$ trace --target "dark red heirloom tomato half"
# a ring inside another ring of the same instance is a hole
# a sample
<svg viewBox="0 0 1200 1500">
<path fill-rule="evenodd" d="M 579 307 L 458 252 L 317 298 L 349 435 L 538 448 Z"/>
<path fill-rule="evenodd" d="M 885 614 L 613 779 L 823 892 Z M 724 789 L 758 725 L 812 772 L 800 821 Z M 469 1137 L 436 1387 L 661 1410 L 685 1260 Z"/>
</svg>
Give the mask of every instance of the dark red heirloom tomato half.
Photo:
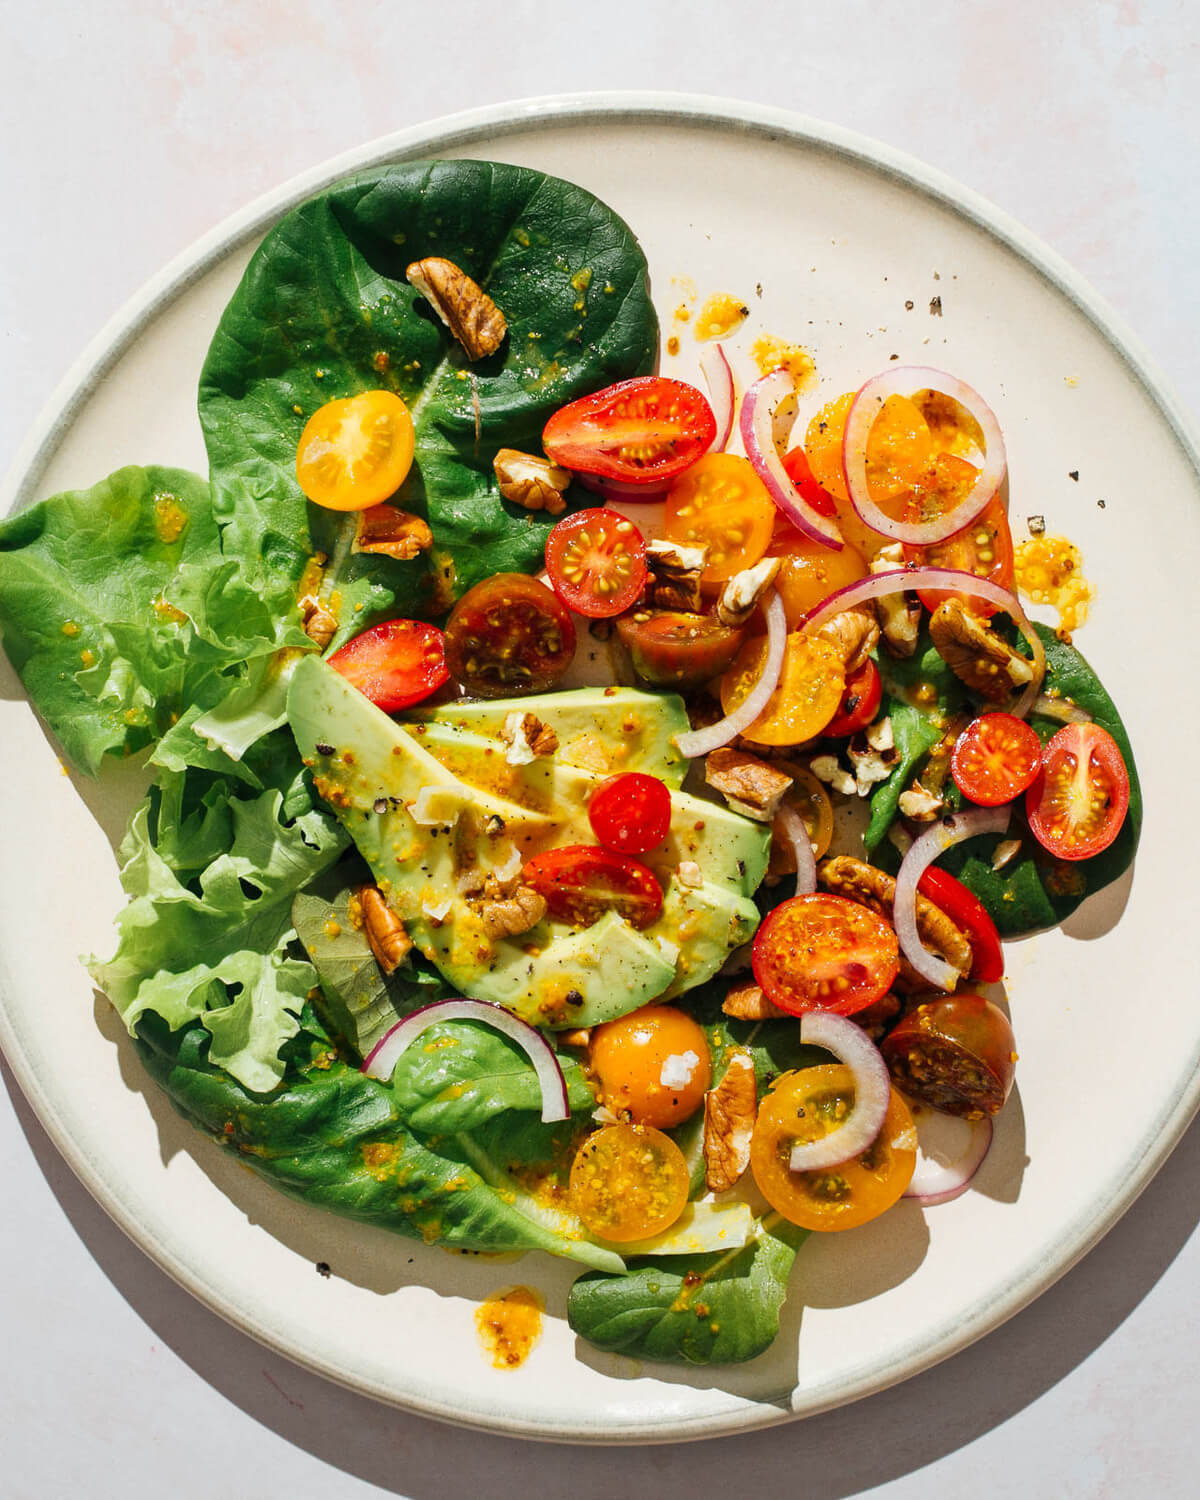
<svg viewBox="0 0 1200 1500">
<path fill-rule="evenodd" d="M 526 574 L 500 573 L 474 586 L 456 603 L 446 625 L 446 658 L 451 676 L 471 692 L 485 697 L 501 697 L 543 691 L 557 682 L 571 664 L 576 646 L 575 628 L 568 609 L 550 588 Z"/>
<path fill-rule="evenodd" d="M 382 710 L 391 713 L 420 702 L 446 683 L 449 677 L 443 633 L 433 625 L 406 619 L 396 619 L 378 624 L 353 639 L 328 658 L 329 664 Z"/>
<path fill-rule="evenodd" d="M 629 654 L 635 673 L 646 682 L 656 686 L 679 687 L 697 686 L 725 672 L 735 659 L 745 638 L 745 629 L 724 626 L 714 617 L 686 612 L 637 610 L 616 620 L 617 636 Z"/>
<path fill-rule="evenodd" d="M 983 997 L 969 992 L 936 998 L 915 1007 L 879 1045 L 894 1082 L 905 1093 L 949 1114 L 970 1117 L 995 1114 L 1001 1108 L 1012 1086 L 1017 1058 L 1012 1027 L 1002 1011 Z"/>
</svg>

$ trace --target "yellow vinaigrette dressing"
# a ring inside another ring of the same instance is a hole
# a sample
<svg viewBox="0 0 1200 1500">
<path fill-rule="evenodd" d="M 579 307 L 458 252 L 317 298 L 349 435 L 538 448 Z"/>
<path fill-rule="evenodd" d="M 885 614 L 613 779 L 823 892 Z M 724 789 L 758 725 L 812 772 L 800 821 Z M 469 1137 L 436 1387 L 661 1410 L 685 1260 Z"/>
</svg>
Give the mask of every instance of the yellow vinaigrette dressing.
<svg viewBox="0 0 1200 1500">
<path fill-rule="evenodd" d="M 538 1293 L 525 1286 L 519 1285 L 488 1297 L 476 1310 L 475 1319 L 481 1345 L 496 1369 L 514 1369 L 522 1364 L 541 1336 L 544 1301 Z"/>
<path fill-rule="evenodd" d="M 1016 548 L 1014 563 L 1015 580 L 1019 591 L 1036 604 L 1046 604 L 1056 609 L 1060 618 L 1060 630 L 1069 634 L 1080 627 L 1086 620 L 1090 603 L 1095 598 L 1095 587 L 1083 576 L 1083 560 L 1079 549 L 1066 537 L 1042 534 L 1033 536 Z"/>
</svg>

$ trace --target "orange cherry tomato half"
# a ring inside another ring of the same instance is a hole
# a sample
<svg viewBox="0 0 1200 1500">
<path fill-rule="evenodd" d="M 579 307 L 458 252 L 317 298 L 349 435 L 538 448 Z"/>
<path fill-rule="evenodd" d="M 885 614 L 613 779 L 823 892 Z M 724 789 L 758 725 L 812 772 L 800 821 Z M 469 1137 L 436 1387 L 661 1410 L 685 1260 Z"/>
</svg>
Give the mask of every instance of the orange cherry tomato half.
<svg viewBox="0 0 1200 1500">
<path fill-rule="evenodd" d="M 823 734 L 830 737 L 850 736 L 872 723 L 882 702 L 882 680 L 876 664 L 869 657 L 858 670 L 847 679 L 845 692 L 836 716 L 824 729 Z"/>
<path fill-rule="evenodd" d="M 616 853 L 634 855 L 648 853 L 664 841 L 670 828 L 672 809 L 670 791 L 660 779 L 646 773 L 627 772 L 608 779 L 593 792 L 588 805 L 589 821 L 599 843 Z"/>
<path fill-rule="evenodd" d="M 653 873 L 638 860 L 591 845 L 568 845 L 533 857 L 523 866 L 522 879 L 542 895 L 552 918 L 585 929 L 611 909 L 639 930 L 651 925 L 662 912 L 663 892 Z"/>
<path fill-rule="evenodd" d="M 972 963 L 969 978 L 976 983 L 995 983 L 1004 976 L 1004 961 L 1002 944 L 994 922 L 977 897 L 955 877 L 935 866 L 930 866 L 920 877 L 917 889 L 967 934 L 972 949 Z"/>
<path fill-rule="evenodd" d="M 679 1218 L 688 1201 L 689 1173 L 682 1151 L 669 1136 L 650 1126 L 623 1123 L 598 1129 L 586 1137 L 573 1160 L 569 1181 L 570 1206 L 594 1236 L 616 1243 L 628 1243 L 661 1234 Z"/>
<path fill-rule="evenodd" d="M 1064 860 L 1083 860 L 1101 852 L 1112 844 L 1124 823 L 1129 804 L 1130 782 L 1122 754 L 1113 737 L 1098 724 L 1070 724 L 1055 734 L 1044 747 L 1041 772 L 1026 793 L 1026 811 L 1031 832 L 1052 855 Z"/>
<path fill-rule="evenodd" d="M 595 1029 L 591 1035 L 588 1059 L 590 1069 L 599 1084 L 601 1102 L 618 1115 L 626 1111 L 635 1123 L 667 1130 L 691 1117 L 702 1105 L 711 1081 L 711 1058 L 704 1032 L 695 1020 L 670 1005 L 648 1005 Z"/>
<path fill-rule="evenodd" d="M 827 640 L 798 631 L 787 636 L 784 662 L 779 683 L 762 713 L 742 735 L 745 740 L 764 745 L 799 745 L 819 735 L 835 716 L 846 688 L 841 654 Z M 719 683 L 722 709 L 728 715 L 747 697 L 761 673 L 767 650 L 764 638 L 749 639 Z"/>
<path fill-rule="evenodd" d="M 732 664 L 745 638 L 745 628 L 723 626 L 715 617 L 686 612 L 637 610 L 616 620 L 617 637 L 628 652 L 636 675 L 651 685 L 665 687 L 691 687 L 700 685 L 721 674 Z"/>
<path fill-rule="evenodd" d="M 842 549 L 836 552 L 804 536 L 781 517 L 776 525 L 768 553 L 783 558 L 775 586 L 783 603 L 789 631 L 799 629 L 805 618 L 832 593 L 867 576 L 869 571 L 862 554 L 848 541 Z"/>
<path fill-rule="evenodd" d="M 396 619 L 379 624 L 357 636 L 328 658 L 328 663 L 384 712 L 391 713 L 420 702 L 446 683 L 450 676 L 445 657 L 445 640 L 442 632 L 432 625 L 405 619 Z"/>
<path fill-rule="evenodd" d="M 664 377 L 644 376 L 620 382 L 563 407 L 550 418 L 542 433 L 543 449 L 552 461 L 568 469 L 632 484 L 673 479 L 708 450 L 716 434 L 715 418 L 705 397 L 693 386 Z"/>
<path fill-rule="evenodd" d="M 715 585 L 759 561 L 768 549 L 778 511 L 748 459 L 727 453 L 712 453 L 700 458 L 674 483 L 666 498 L 663 527 L 666 538 L 684 545 L 704 546 L 708 550 L 701 581 Z"/>
<path fill-rule="evenodd" d="M 794 1172 L 789 1165 L 792 1147 L 825 1135 L 839 1124 L 855 1103 L 852 1071 L 840 1064 L 826 1064 L 782 1074 L 761 1101 L 751 1141 L 751 1169 L 758 1188 L 773 1208 L 791 1222 L 814 1231 L 839 1231 L 856 1227 L 881 1215 L 901 1197 L 911 1180 L 916 1164 L 917 1135 L 910 1112 L 900 1096 L 893 1088 L 882 1128 L 873 1144 L 859 1156 L 825 1170 Z"/>
<path fill-rule="evenodd" d="M 455 605 L 446 624 L 446 657 L 451 676 L 471 692 L 484 697 L 502 697 L 546 690 L 559 680 L 570 665 L 575 652 L 575 628 L 567 607 L 548 587 L 525 574 L 500 573 L 474 586 Z"/>
<path fill-rule="evenodd" d="M 646 579 L 646 546 L 641 532 L 635 524 L 614 510 L 600 507 L 578 511 L 557 523 L 547 538 L 545 551 L 546 567 L 554 591 L 571 610 L 590 618 L 608 618 L 626 611 L 640 596 Z"/>
<path fill-rule="evenodd" d="M 884 996 L 899 970 L 899 943 L 891 926 L 873 910 L 840 896 L 818 892 L 794 897 L 775 907 L 761 923 L 752 946 L 752 966 L 756 981 L 771 1001 L 795 1015 L 818 1008 L 849 1016 Z"/>
<path fill-rule="evenodd" d="M 837 507 L 834 498 L 817 480 L 803 447 L 796 447 L 788 452 L 783 460 L 784 469 L 801 495 L 818 514 L 830 518 L 836 517 Z"/>
<path fill-rule="evenodd" d="M 401 398 L 388 390 L 375 390 L 325 403 L 308 420 L 296 451 L 296 476 L 302 492 L 314 503 L 336 511 L 360 511 L 383 502 L 397 491 L 411 468 L 414 451 L 414 430 L 410 412 Z"/>
<path fill-rule="evenodd" d="M 951 758 L 951 774 L 960 791 L 974 803 L 984 806 L 997 806 L 1011 801 L 1027 789 L 1037 778 L 1042 761 L 1042 743 L 1035 730 L 1024 721 L 1005 712 L 986 713 L 971 722 L 956 741 Z"/>
<path fill-rule="evenodd" d="M 971 1118 L 998 1113 L 1012 1087 L 1017 1057 L 1011 1024 L 999 1008 L 979 995 L 964 992 L 927 1001 L 908 1013 L 883 1040 L 880 1049 L 894 1081 L 905 1093 L 951 1115 Z"/>
</svg>

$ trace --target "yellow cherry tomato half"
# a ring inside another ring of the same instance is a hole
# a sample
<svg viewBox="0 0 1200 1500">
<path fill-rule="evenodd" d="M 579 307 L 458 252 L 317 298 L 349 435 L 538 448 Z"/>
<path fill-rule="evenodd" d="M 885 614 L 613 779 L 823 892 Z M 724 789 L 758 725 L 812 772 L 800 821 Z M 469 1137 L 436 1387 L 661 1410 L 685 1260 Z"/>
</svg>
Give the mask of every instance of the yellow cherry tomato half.
<svg viewBox="0 0 1200 1500">
<path fill-rule="evenodd" d="M 296 474 L 301 489 L 312 502 L 335 511 L 360 511 L 384 502 L 397 491 L 410 471 L 414 452 L 414 430 L 409 410 L 401 398 L 390 391 L 376 390 L 326 403 L 309 418 L 297 447 Z"/>
<path fill-rule="evenodd" d="M 900 1095 L 893 1089 L 881 1132 L 865 1153 L 830 1169 L 794 1173 L 789 1166 L 792 1145 L 810 1142 L 828 1133 L 843 1121 L 854 1104 L 853 1074 L 841 1064 L 829 1064 L 782 1074 L 761 1102 L 751 1142 L 751 1169 L 755 1182 L 770 1205 L 791 1222 L 814 1231 L 839 1231 L 859 1226 L 879 1216 L 904 1194 L 915 1169 L 917 1137 L 911 1114 Z"/>
<path fill-rule="evenodd" d="M 617 1113 L 628 1112 L 634 1123 L 665 1129 L 684 1122 L 701 1106 L 711 1081 L 711 1059 L 704 1031 L 690 1016 L 672 1006 L 648 1005 L 593 1030 L 589 1052 L 590 1068 L 599 1085 L 601 1102 Z"/>
<path fill-rule="evenodd" d="M 747 458 L 725 453 L 715 453 L 702 456 L 675 481 L 665 501 L 664 534 L 668 539 L 684 545 L 707 547 L 707 557 L 702 577 L 703 583 L 719 584 L 760 560 L 767 550 L 778 511 Z"/>
<path fill-rule="evenodd" d="M 689 1173 L 683 1153 L 671 1138 L 653 1127 L 624 1123 L 597 1130 L 584 1139 L 573 1161 L 569 1181 L 570 1206 L 594 1236 L 616 1243 L 626 1243 L 651 1237 L 666 1230 L 678 1219 L 688 1201 Z"/>
<path fill-rule="evenodd" d="M 804 618 L 831 594 L 867 576 L 869 570 L 861 553 L 848 542 L 837 552 L 807 538 L 789 523 L 782 521 L 776 526 L 768 552 L 783 559 L 774 584 L 783 603 L 789 631 L 798 629 Z"/>
<path fill-rule="evenodd" d="M 839 651 L 824 639 L 799 632 L 788 634 L 781 679 L 763 712 L 743 734 L 743 738 L 757 744 L 776 746 L 799 745 L 817 736 L 835 716 L 845 690 L 844 665 Z M 746 698 L 760 675 L 766 654 L 766 641 L 762 637 L 746 641 L 730 669 L 721 677 L 720 694 L 722 709 L 728 715 Z"/>
</svg>

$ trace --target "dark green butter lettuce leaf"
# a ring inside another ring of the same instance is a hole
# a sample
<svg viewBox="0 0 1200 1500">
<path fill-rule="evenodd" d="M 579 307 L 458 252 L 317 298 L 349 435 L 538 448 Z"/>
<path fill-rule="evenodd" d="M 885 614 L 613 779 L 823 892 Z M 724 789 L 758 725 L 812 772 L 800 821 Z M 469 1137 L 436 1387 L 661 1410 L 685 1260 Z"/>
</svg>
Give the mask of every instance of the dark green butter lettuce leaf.
<svg viewBox="0 0 1200 1500">
<path fill-rule="evenodd" d="M 409 162 L 355 174 L 291 212 L 264 240 L 220 321 L 200 379 L 200 414 L 209 453 L 217 514 L 226 527 L 226 547 L 252 563 L 255 584 L 286 611 L 312 548 L 328 554 L 348 632 L 391 606 L 426 615 L 447 607 L 448 597 L 501 570 L 530 570 L 540 565 L 549 519 L 500 501 L 491 462 L 501 445 L 540 451 L 540 429 L 559 406 L 605 385 L 652 369 L 658 324 L 648 296 L 645 261 L 631 231 L 610 209 L 579 187 L 525 168 L 471 161 Z M 416 424 L 416 461 L 395 503 L 429 518 L 436 539 L 432 556 L 406 563 L 350 551 L 355 519 L 308 506 L 295 479 L 295 453 L 304 425 L 319 405 L 379 387 L 395 391 L 408 403 Z M 473 364 L 405 277 L 407 264 L 430 255 L 452 260 L 488 291 L 508 320 L 508 336 L 496 354 Z"/>
</svg>

